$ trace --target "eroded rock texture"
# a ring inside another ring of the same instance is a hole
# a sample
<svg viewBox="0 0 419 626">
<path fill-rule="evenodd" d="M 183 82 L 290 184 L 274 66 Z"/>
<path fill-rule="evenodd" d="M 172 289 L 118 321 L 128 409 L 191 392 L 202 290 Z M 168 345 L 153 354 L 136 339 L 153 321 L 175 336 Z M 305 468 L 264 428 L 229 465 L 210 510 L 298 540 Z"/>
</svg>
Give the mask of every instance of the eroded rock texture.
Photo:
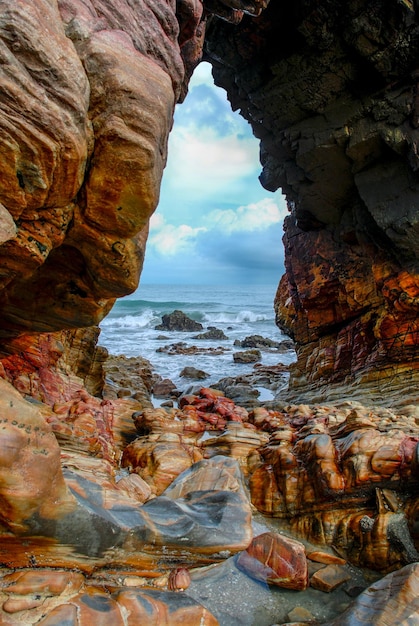
<svg viewBox="0 0 419 626">
<path fill-rule="evenodd" d="M 307 587 L 308 572 L 304 547 L 284 551 L 278 538 L 268 532 L 252 542 L 252 504 L 262 512 L 287 521 L 296 533 L 326 546 L 332 544 L 354 563 L 385 571 L 418 561 L 418 416 L 413 402 L 418 369 L 418 126 L 419 27 L 415 5 L 408 0 L 272 2 L 253 0 L 0 0 L 0 561 L 0 620 L 2 624 L 117 624 L 121 623 L 217 624 L 208 609 L 175 592 L 190 584 L 189 567 L 216 562 L 247 548 L 244 568 L 257 578 L 288 587 L 298 571 L 298 589 Z M 150 218 L 157 204 L 175 103 L 183 100 L 191 73 L 201 58 L 205 39 L 205 57 L 212 62 L 218 83 L 226 88 L 234 108 L 240 108 L 261 140 L 262 184 L 271 190 L 283 187 L 291 208 L 285 231 L 286 269 L 276 300 L 277 320 L 296 340 L 298 359 L 292 375 L 292 388 L 301 396 L 327 385 L 327 394 L 357 386 L 371 394 L 385 382 L 386 401 L 403 385 L 404 413 L 394 413 L 344 405 L 342 409 L 291 405 L 280 411 L 261 408 L 250 412 L 212 389 L 183 397 L 177 409 L 152 409 L 149 395 L 151 374 L 144 365 L 113 360 L 114 374 L 104 383 L 105 352 L 96 346 L 98 324 L 117 298 L 137 288 Z M 377 587 L 386 613 L 388 585 L 407 580 L 404 592 L 393 595 L 400 620 L 410 611 L 416 583 L 415 565 Z M 123 385 L 118 367 L 129 373 L 130 383 Z M 326 571 L 315 582 L 330 587 Z M 368 595 L 360 613 L 371 614 Z M 142 378 L 135 395 L 128 388 Z"/>
<path fill-rule="evenodd" d="M 2 63 L 1 130 L 1 255 L 2 275 L 1 326 L 3 336 L 28 330 L 45 331 L 93 325 L 102 318 L 117 297 L 133 291 L 138 284 L 150 216 L 158 202 L 160 182 L 166 159 L 168 133 L 171 127 L 174 105 L 181 93 L 185 70 L 178 41 L 179 27 L 174 4 L 170 2 L 131 3 L 123 0 L 117 3 L 33 0 L 26 2 L 4 0 L 1 4 L 0 30 Z M 195 26 L 201 15 L 197 10 Z"/>
<path fill-rule="evenodd" d="M 408 386 L 413 397 L 418 378 L 419 336 L 418 214 L 418 103 L 417 88 L 419 24 L 415 2 L 390 0 L 337 2 L 331 0 L 316 2 L 300 0 L 292 3 L 272 2 L 258 19 L 245 18 L 237 28 L 216 20 L 207 28 L 206 57 L 213 65 L 216 82 L 227 90 L 232 105 L 249 120 L 257 137 L 261 138 L 262 184 L 271 191 L 281 187 L 286 194 L 290 210 L 284 234 L 286 274 L 280 282 L 275 305 L 278 324 L 296 340 L 298 359 L 290 382 L 296 398 L 315 390 L 323 399 L 361 388 L 380 399 L 384 385 L 387 393 Z"/>
<path fill-rule="evenodd" d="M 141 271 L 150 216 L 157 206 L 161 179 L 167 156 L 167 141 L 172 122 L 175 103 L 184 98 L 192 71 L 201 58 L 208 10 L 233 15 L 233 21 L 239 22 L 243 16 L 242 1 L 216 3 L 214 7 L 205 8 L 201 0 L 162 1 L 50 0 L 2 0 L 0 26 L 1 84 L 0 158 L 1 170 L 0 213 L 1 297 L 0 308 L 1 336 L 6 337 L 29 331 L 41 332 L 88 326 L 98 323 L 109 310 L 116 298 L 131 292 L 137 287 Z M 257 16 L 266 4 L 261 0 L 245 3 L 244 10 Z"/>
<path fill-rule="evenodd" d="M 289 520 L 295 531 L 317 543 L 333 544 L 338 551 L 343 549 L 352 562 L 375 569 L 387 570 L 419 559 L 415 539 L 416 518 L 418 429 L 414 415 L 396 415 L 388 409 L 365 410 L 362 406 L 334 408 L 322 406 L 312 407 L 287 407 L 284 412 L 268 411 L 262 408 L 254 409 L 250 417 L 251 422 L 271 434 L 269 441 L 249 457 L 250 489 L 254 505 L 265 514 Z"/>
</svg>

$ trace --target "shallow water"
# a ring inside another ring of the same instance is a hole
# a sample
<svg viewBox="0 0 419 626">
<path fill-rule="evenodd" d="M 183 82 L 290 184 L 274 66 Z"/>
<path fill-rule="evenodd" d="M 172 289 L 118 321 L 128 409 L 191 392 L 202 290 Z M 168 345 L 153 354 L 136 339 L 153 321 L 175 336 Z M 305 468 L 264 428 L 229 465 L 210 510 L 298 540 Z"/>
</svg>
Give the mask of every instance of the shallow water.
<svg viewBox="0 0 419 626">
<path fill-rule="evenodd" d="M 186 593 L 208 608 L 219 621 L 220 626 L 270 626 L 289 622 L 288 615 L 296 607 L 302 607 L 308 610 L 319 624 L 327 622 L 339 615 L 347 608 L 353 599 L 346 590 L 356 587 L 360 590 L 365 588 L 379 576 L 371 572 L 369 581 L 362 571 L 348 564 L 343 568 L 352 576 L 350 581 L 331 593 L 326 593 L 309 587 L 304 591 L 295 591 L 267 585 L 253 579 L 239 570 L 236 565 L 236 557 L 231 557 L 222 563 L 192 572 L 192 582 Z M 268 531 L 274 531 L 293 536 L 287 532 L 285 523 L 256 514 L 253 521 L 254 532 L 255 536 Z M 315 546 L 304 541 L 307 549 L 318 550 L 320 546 Z"/>
</svg>

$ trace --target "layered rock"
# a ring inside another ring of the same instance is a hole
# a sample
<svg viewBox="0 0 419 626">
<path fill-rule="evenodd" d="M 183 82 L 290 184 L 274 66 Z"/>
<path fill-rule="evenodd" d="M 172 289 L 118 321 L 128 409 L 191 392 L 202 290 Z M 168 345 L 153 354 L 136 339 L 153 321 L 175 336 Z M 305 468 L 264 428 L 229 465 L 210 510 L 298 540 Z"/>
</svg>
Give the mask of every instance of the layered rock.
<svg viewBox="0 0 419 626">
<path fill-rule="evenodd" d="M 0 583 L 0 600 L 3 611 L 2 622 L 5 626 L 21 622 L 22 616 L 26 625 L 38 624 L 49 626 L 64 624 L 72 624 L 79 626 L 87 626 L 91 624 L 108 624 L 132 626 L 145 622 L 151 626 L 173 626 L 177 624 L 211 626 L 217 626 L 218 622 L 208 610 L 191 599 L 178 594 L 172 594 L 154 589 L 145 590 L 111 585 L 100 579 L 92 584 L 85 580 L 82 574 L 61 570 L 54 571 L 41 569 L 37 571 L 18 571 L 2 576 Z"/>
<path fill-rule="evenodd" d="M 135 7 L 123 0 L 116 5 L 99 0 L 89 2 L 33 0 L 29 2 L 3 2 L 0 32 L 2 43 L 2 149 L 1 153 L 2 277 L 1 325 L 3 337 L 26 329 L 37 332 L 94 325 L 108 312 L 116 298 L 137 288 L 141 270 L 149 219 L 158 202 L 160 182 L 166 160 L 168 135 L 171 127 L 174 105 L 182 91 L 186 65 L 192 62 L 187 55 L 183 59 L 178 41 L 180 30 L 174 7 L 169 3 L 143 2 Z M 202 14 L 202 5 L 198 2 L 187 23 L 188 39 L 193 40 Z"/>
<path fill-rule="evenodd" d="M 178 439 L 169 451 L 170 458 L 163 464 L 167 449 L 163 446 L 152 451 L 156 462 L 143 477 L 124 472 L 117 481 L 124 439 L 120 430 L 125 425 L 120 418 L 126 407 L 127 400 L 108 401 L 104 404 L 86 394 L 64 404 L 55 403 L 52 409 L 40 403 L 36 405 L 27 402 L 7 382 L 0 380 L 2 409 L 1 448 L 1 502 L 0 553 L 2 562 L 12 569 L 33 566 L 78 568 L 90 573 L 101 565 L 152 572 L 163 567 L 165 551 L 171 549 L 165 568 L 169 568 L 173 558 L 191 564 L 218 558 L 223 551 L 230 553 L 246 548 L 251 539 L 251 512 L 237 460 L 217 456 L 197 463 L 202 457 L 198 449 L 186 453 L 188 463 L 181 465 L 175 450 L 186 451 L 185 442 Z M 128 446 L 125 452 L 125 464 L 136 470 L 142 464 L 141 455 Z"/>
<path fill-rule="evenodd" d="M 417 400 L 419 344 L 418 323 L 419 284 L 418 263 L 418 156 L 417 85 L 419 24 L 414 3 L 381 0 L 373 5 L 365 2 L 321 2 L 271 3 L 256 21 L 245 17 L 236 29 L 220 21 L 211 21 L 206 38 L 206 58 L 212 63 L 216 83 L 226 89 L 232 105 L 248 119 L 256 136 L 261 139 L 262 183 L 268 190 L 282 189 L 287 197 L 290 215 L 285 222 L 285 274 L 279 286 L 275 304 L 277 324 L 295 339 L 298 360 L 291 374 L 292 398 L 326 399 L 374 393 L 376 402 L 382 399 L 381 385 L 399 401 L 399 390 Z"/>
<path fill-rule="evenodd" d="M 71 617 L 78 625 L 96 619 L 94 610 L 103 610 L 116 624 L 127 606 L 133 619 L 142 619 L 144 602 L 156 612 L 147 618 L 175 624 L 177 619 L 194 624 L 214 619 L 207 610 L 195 604 L 189 596 L 180 601 L 160 589 L 183 589 L 190 578 L 186 568 L 219 561 L 239 551 L 238 565 L 248 576 L 288 588 L 305 590 L 309 578 L 303 546 L 276 533 L 263 533 L 252 542 L 251 511 L 245 485 L 248 476 L 254 504 L 270 515 L 277 515 L 291 522 L 294 532 L 327 546 L 331 543 L 354 562 L 386 570 L 417 559 L 417 512 L 416 449 L 419 438 L 415 419 L 385 411 L 379 413 L 345 408 L 290 406 L 283 412 L 258 408 L 250 412 L 237 406 L 218 391 L 202 388 L 199 395 L 181 398 L 181 409 L 144 408 L 133 413 L 137 432 L 127 426 L 134 407 L 140 405 L 131 399 L 101 400 L 78 388 L 71 399 L 56 401 L 51 406 L 39 400 L 28 402 L 4 380 L 1 393 L 3 424 L 0 434 L 4 453 L 1 494 L 2 508 L 0 556 L 5 569 L 0 583 L 2 623 L 38 623 L 41 618 L 52 624 Z M 329 565 L 310 577 L 312 588 L 330 591 L 349 576 L 339 566 L 346 561 L 324 553 L 309 552 L 306 557 Z M 397 598 L 403 612 L 410 599 Z M 377 508 L 371 505 L 376 494 Z"/>
<path fill-rule="evenodd" d="M 248 548 L 239 555 L 237 562 L 239 568 L 244 570 L 256 579 L 266 583 L 296 590 L 305 590 L 308 584 L 308 571 L 304 545 L 277 533 L 264 533 L 254 539 Z"/>
<path fill-rule="evenodd" d="M 385 571 L 419 559 L 418 544 L 416 540 L 417 499 L 416 474 L 419 432 L 414 418 L 395 414 L 388 410 L 376 413 L 372 410 L 343 408 L 339 410 L 320 406 L 313 409 L 303 406 L 290 408 L 282 412 L 257 409 L 249 415 L 250 420 L 271 433 L 269 442 L 262 447 L 249 458 L 252 501 L 259 510 L 268 515 L 289 520 L 294 531 L 316 543 L 333 545 L 339 553 L 342 549 L 353 563 Z"/>
<path fill-rule="evenodd" d="M 142 266 L 149 220 L 158 203 L 161 178 L 166 161 L 168 136 L 171 128 L 175 103 L 184 98 L 192 71 L 201 58 L 208 11 L 217 13 L 217 6 L 205 8 L 201 0 L 162 3 L 151 0 L 133 4 L 127 0 L 118 0 L 116 5 L 105 0 L 62 0 L 53 3 L 43 0 L 20 1 L 4 0 L 0 25 L 2 65 L 0 106 L 2 111 L 1 134 L 0 251 L 2 264 L 0 316 L 2 337 L 12 336 L 27 331 L 43 332 L 96 325 L 109 310 L 116 298 L 131 292 L 137 287 Z M 240 2 L 220 4 L 221 13 L 231 12 L 239 22 L 243 15 Z M 260 14 L 265 2 L 245 2 L 245 10 L 254 15 Z"/>
<path fill-rule="evenodd" d="M 183 590 L 190 580 L 188 567 L 221 560 L 248 547 L 252 537 L 251 514 L 244 476 L 249 482 L 253 504 L 262 512 L 288 521 L 295 533 L 342 552 L 354 563 L 386 571 L 418 560 L 417 446 L 419 438 L 414 405 L 418 372 L 418 213 L 416 207 L 418 176 L 418 23 L 416 7 L 409 1 L 382 0 L 372 3 L 324 1 L 268 4 L 266 0 L 117 1 L 99 0 L 3 0 L 0 21 L 0 110 L 0 252 L 1 258 L 0 347 L 0 484 L 1 623 L 85 624 L 139 622 L 216 624 L 215 618 L 188 597 L 156 590 L 129 589 L 133 584 Z M 137 390 L 120 373 L 138 365 L 119 361 L 104 384 L 105 353 L 96 347 L 97 325 L 116 299 L 137 288 L 150 218 L 157 204 L 175 103 L 184 99 L 190 75 L 201 57 L 205 37 L 205 57 L 212 62 L 218 83 L 226 88 L 234 108 L 240 108 L 261 140 L 262 184 L 268 189 L 284 188 L 291 213 L 285 224 L 286 272 L 276 298 L 277 323 L 294 338 L 298 357 L 290 383 L 300 400 L 305 393 L 365 394 L 387 403 L 396 390 L 404 412 L 290 405 L 279 410 L 260 407 L 248 412 L 212 389 L 181 398 L 179 408 L 168 412 L 150 407 L 151 374 L 145 366 Z M 385 623 L 389 609 L 402 620 L 415 610 L 416 568 L 412 565 L 368 593 L 345 619 L 351 624 L 359 611 Z M 290 561 L 280 564 L 278 542 L 265 534 L 240 558 L 268 581 L 293 576 Z M 333 563 L 315 578 L 317 589 L 333 587 Z M 388 588 L 406 578 L 409 584 L 387 607 Z M 307 570 L 299 565 L 299 589 L 307 585 Z M 369 599 L 383 597 L 379 613 Z"/>
<path fill-rule="evenodd" d="M 418 564 L 414 563 L 405 567 L 399 571 L 388 575 L 377 583 L 373 584 L 363 593 L 357 599 L 340 617 L 327 625 L 330 626 L 352 626 L 356 624 L 374 623 L 378 626 L 384 626 L 389 623 L 407 624 L 412 621 L 417 621 L 419 614 L 418 591 Z M 390 603 L 383 599 L 391 596 Z"/>
</svg>

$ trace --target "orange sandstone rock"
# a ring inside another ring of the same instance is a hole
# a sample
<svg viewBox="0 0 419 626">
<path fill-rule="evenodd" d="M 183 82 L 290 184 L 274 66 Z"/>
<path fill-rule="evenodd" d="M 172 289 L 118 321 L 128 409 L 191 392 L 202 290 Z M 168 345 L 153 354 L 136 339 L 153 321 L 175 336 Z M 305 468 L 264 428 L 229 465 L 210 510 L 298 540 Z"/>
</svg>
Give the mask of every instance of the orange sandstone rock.
<svg viewBox="0 0 419 626">
<path fill-rule="evenodd" d="M 0 473 L 1 477 L 0 498 L 2 503 L 0 517 L 3 524 L 18 533 L 25 530 L 27 521 L 35 514 L 46 519 L 57 519 L 72 510 L 75 504 L 73 499 L 67 490 L 62 474 L 60 460 L 60 450 L 52 431 L 35 406 L 23 400 L 19 393 L 7 383 L 0 379 L 1 396 L 0 401 L 2 405 L 0 433 Z"/>
<path fill-rule="evenodd" d="M 274 532 L 268 532 L 254 538 L 249 547 L 237 557 L 237 566 L 255 579 L 289 589 L 304 590 L 308 585 L 308 571 L 304 545 L 299 542 Z"/>
<path fill-rule="evenodd" d="M 339 565 L 333 564 L 328 564 L 326 567 L 319 570 L 312 575 L 310 579 L 310 584 L 313 588 L 330 593 L 346 581 L 350 579 L 350 574 L 342 569 Z"/>
<path fill-rule="evenodd" d="M 312 561 L 319 563 L 327 564 L 346 565 L 346 560 L 342 558 L 332 554 L 321 551 L 312 551 L 307 553 L 306 557 Z"/>
<path fill-rule="evenodd" d="M 152 435 L 138 439 L 129 445 L 125 450 L 122 461 L 123 466 L 129 466 L 144 479 L 156 495 L 160 495 L 173 481 L 175 477 L 188 468 L 194 463 L 202 459 L 202 455 L 193 442 L 184 441 L 182 437 L 174 433 L 163 434 L 157 435 Z"/>
<path fill-rule="evenodd" d="M 96 625 L 103 626 L 135 626 L 141 623 L 146 623 L 154 626 L 181 624 L 193 626 L 198 623 L 207 626 L 217 626 L 218 622 L 210 612 L 192 599 L 181 594 L 159 591 L 155 589 L 137 589 L 122 586 L 114 581 L 111 585 L 113 591 L 108 591 L 105 586 L 86 580 L 82 574 L 61 570 L 41 569 L 36 571 L 32 570 L 20 570 L 10 575 L 0 577 L 0 621 L 1 625 L 17 624 L 51 626 L 60 626 L 67 623 L 82 626 Z"/>
</svg>

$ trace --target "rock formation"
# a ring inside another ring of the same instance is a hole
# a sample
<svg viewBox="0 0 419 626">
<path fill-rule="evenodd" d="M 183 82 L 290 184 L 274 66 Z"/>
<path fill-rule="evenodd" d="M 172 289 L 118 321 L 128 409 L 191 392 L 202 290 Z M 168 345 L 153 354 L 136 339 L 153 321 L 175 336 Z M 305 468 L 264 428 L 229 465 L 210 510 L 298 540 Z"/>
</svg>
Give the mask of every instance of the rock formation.
<svg viewBox="0 0 419 626">
<path fill-rule="evenodd" d="M 394 600 L 400 620 L 417 608 L 414 602 L 419 543 L 417 486 L 418 444 L 419 315 L 418 240 L 419 12 L 410 0 L 272 2 L 253 0 L 2 0 L 0 16 L 0 258 L 0 479 L 0 623 L 54 624 L 131 623 L 217 624 L 216 618 L 189 596 L 178 595 L 193 579 L 189 567 L 217 562 L 239 551 L 242 568 L 269 582 L 292 578 L 293 567 L 300 572 L 298 588 L 306 588 L 309 574 L 302 548 L 283 565 L 277 539 L 270 533 L 252 541 L 250 494 L 255 509 L 288 523 L 295 534 L 336 549 L 356 564 L 386 572 L 408 565 L 361 598 L 346 618 L 349 624 L 360 611 L 380 624 L 388 620 L 387 589 L 395 581 L 406 586 Z M 241 110 L 261 142 L 262 182 L 267 190 L 284 189 L 290 210 L 285 227 L 286 273 L 279 286 L 275 304 L 278 325 L 294 339 L 298 358 L 292 371 L 289 397 L 298 398 L 298 404 L 244 409 L 218 391 L 202 388 L 198 395 L 183 396 L 173 410 L 153 409 L 148 395 L 154 383 L 146 364 L 108 359 L 105 351 L 97 347 L 98 324 L 119 297 L 137 289 L 150 218 L 157 205 L 175 104 L 185 97 L 190 76 L 202 57 L 212 62 L 217 83 L 226 89 L 233 108 Z M 329 554 L 325 569 L 311 576 L 312 588 L 329 590 L 347 578 Z M 353 402 L 355 395 L 368 401 L 401 405 L 401 412 L 373 409 Z M 351 396 L 351 402 L 333 408 L 329 400 Z M 378 610 L 370 601 L 378 592 L 385 598 Z M 314 403 L 327 396 L 329 405 Z"/>
<path fill-rule="evenodd" d="M 245 16 L 238 27 L 213 19 L 206 30 L 205 55 L 212 64 L 216 83 L 226 89 L 233 108 L 246 117 L 261 142 L 262 184 L 268 190 L 282 189 L 287 197 L 290 214 L 286 219 L 284 237 L 286 273 L 281 281 L 276 298 L 277 323 L 295 340 L 298 360 L 291 374 L 292 398 L 326 399 L 374 393 L 379 402 L 385 387 L 387 403 L 391 392 L 417 399 L 419 349 L 418 194 L 418 101 L 417 88 L 419 23 L 416 3 L 381 0 L 373 3 L 353 1 L 342 3 L 329 1 L 272 2 L 257 20 Z"/>
<path fill-rule="evenodd" d="M 162 323 L 155 327 L 156 330 L 173 331 L 186 331 L 184 332 L 203 330 L 202 324 L 190 318 L 184 313 L 178 310 L 174 310 L 171 314 L 167 314 L 163 315 L 162 319 Z"/>
<path fill-rule="evenodd" d="M 27 332 L 46 332 L 97 324 L 118 297 L 134 290 L 138 284 L 150 217 L 157 204 L 175 103 L 184 97 L 190 75 L 203 54 L 213 64 L 216 81 L 226 89 L 233 107 L 240 109 L 261 141 L 262 183 L 269 191 L 281 187 L 287 196 L 290 211 L 285 230 L 286 270 L 276 298 L 277 321 L 296 341 L 298 359 L 291 376 L 291 388 L 297 393 L 340 396 L 343 389 L 376 391 L 379 381 L 395 392 L 408 380 L 413 388 L 418 377 L 418 271 L 416 190 L 418 165 L 416 80 L 419 27 L 413 3 L 381 0 L 372 6 L 353 0 L 342 9 L 331 1 L 318 5 L 308 1 L 295 4 L 211 0 L 170 3 L 142 2 L 135 8 L 126 0 L 111 8 L 106 0 L 74 0 L 17 2 L 4 1 L 0 31 L 2 39 L 2 170 L 1 212 L 2 298 L 0 304 L 1 335 L 5 338 Z"/>
</svg>

